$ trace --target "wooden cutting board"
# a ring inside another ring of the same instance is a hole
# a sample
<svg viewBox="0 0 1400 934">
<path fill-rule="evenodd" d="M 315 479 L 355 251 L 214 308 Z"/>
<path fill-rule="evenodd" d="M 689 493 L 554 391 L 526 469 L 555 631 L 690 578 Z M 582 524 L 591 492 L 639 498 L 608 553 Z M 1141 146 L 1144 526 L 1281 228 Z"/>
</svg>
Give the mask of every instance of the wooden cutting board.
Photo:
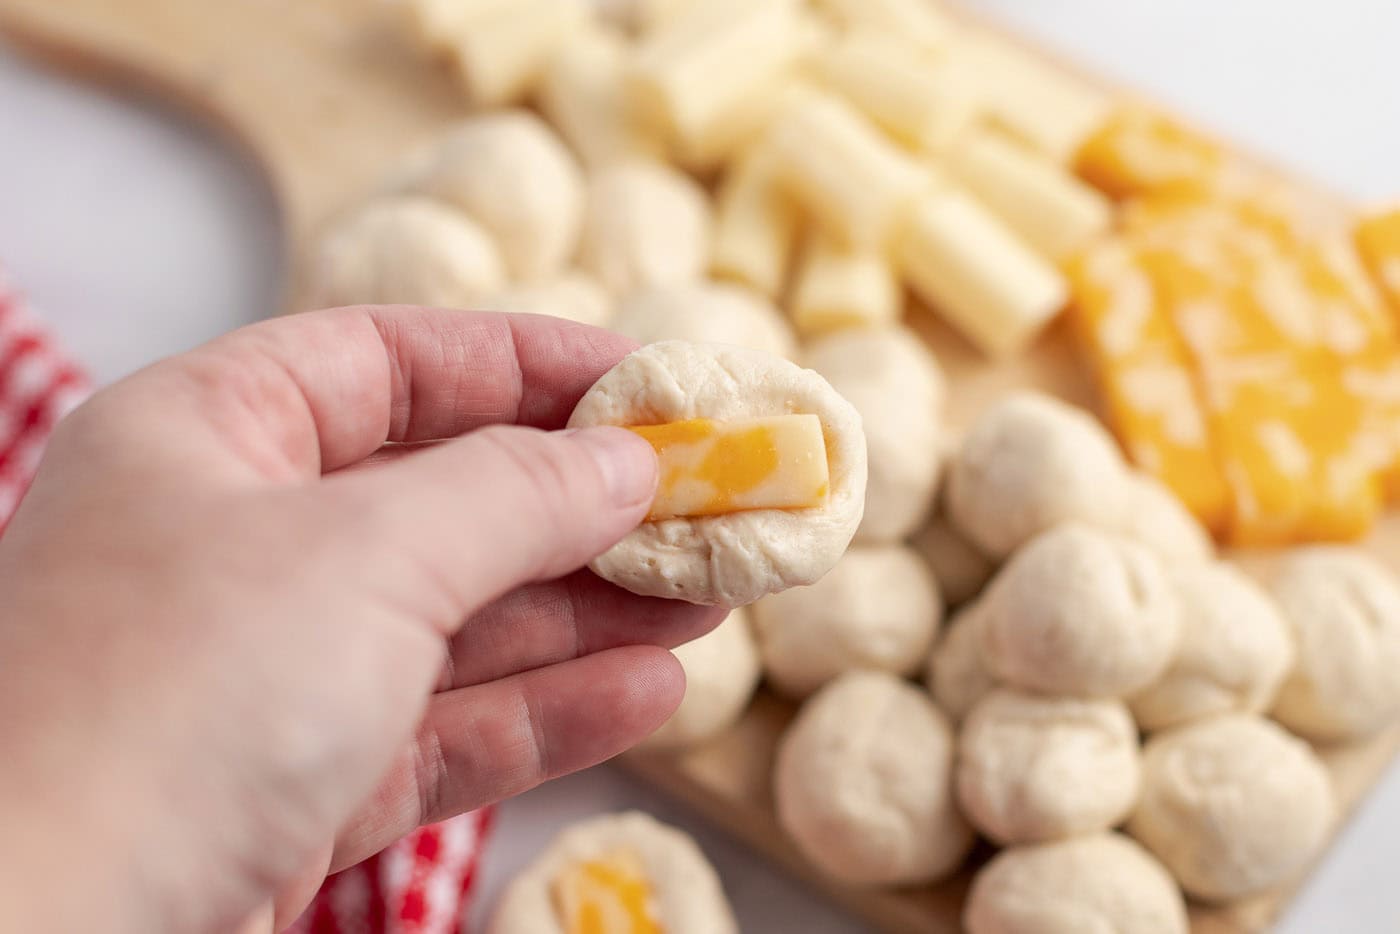
<svg viewBox="0 0 1400 934">
<path fill-rule="evenodd" d="M 21 49 L 70 69 L 149 90 L 194 110 L 248 151 L 265 170 L 279 206 L 292 281 L 287 284 L 288 306 L 294 308 L 310 246 L 326 221 L 378 186 L 391 166 L 469 111 L 450 78 L 420 56 L 400 29 L 390 0 L 0 0 L 0 30 Z M 776 739 L 793 713 L 792 705 L 762 693 L 741 722 L 711 743 L 676 757 L 629 755 L 628 767 L 693 804 L 697 809 L 884 931 L 935 934 L 958 931 L 960 905 L 971 872 L 934 887 L 884 892 L 850 889 L 820 877 L 785 840 L 774 819 L 769 780 Z M 1029 353 L 1011 361 L 991 365 L 925 312 L 914 311 L 912 322 L 928 339 L 949 374 L 953 423 L 957 428 L 1009 388 L 1035 386 L 1092 407 L 1092 391 L 1063 334 L 1053 331 Z M 1361 745 L 1321 750 L 1347 814 L 1372 787 L 1400 746 L 1399 726 Z M 1222 934 L 1265 929 L 1286 903 L 1289 893 L 1281 892 L 1223 908 L 1192 908 L 1196 934 Z M 1400 517 L 1390 517 L 1366 544 L 1400 572 Z M 1267 566 L 1268 554 L 1237 555 L 1255 569 Z"/>
</svg>

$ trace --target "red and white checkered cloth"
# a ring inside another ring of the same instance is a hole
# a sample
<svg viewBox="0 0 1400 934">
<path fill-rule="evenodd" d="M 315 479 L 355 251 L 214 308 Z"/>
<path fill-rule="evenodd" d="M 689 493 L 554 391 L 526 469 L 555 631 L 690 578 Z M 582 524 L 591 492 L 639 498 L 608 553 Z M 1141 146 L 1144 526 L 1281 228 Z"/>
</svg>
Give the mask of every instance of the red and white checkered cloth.
<svg viewBox="0 0 1400 934">
<path fill-rule="evenodd" d="M 491 812 L 488 808 L 420 829 L 376 855 L 327 879 L 309 908 L 290 930 L 296 934 L 457 934 L 466 930 L 467 914 L 480 855 L 490 827 Z M 57 421 L 90 393 L 90 381 L 8 283 L 0 269 L 0 535 L 31 480 L 48 437 Z"/>
</svg>

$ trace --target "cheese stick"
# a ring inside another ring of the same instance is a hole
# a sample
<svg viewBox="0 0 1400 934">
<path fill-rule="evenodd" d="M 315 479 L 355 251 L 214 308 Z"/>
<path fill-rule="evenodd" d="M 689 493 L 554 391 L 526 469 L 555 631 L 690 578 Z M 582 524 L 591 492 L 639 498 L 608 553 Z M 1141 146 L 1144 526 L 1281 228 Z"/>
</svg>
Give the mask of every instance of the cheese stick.
<svg viewBox="0 0 1400 934">
<path fill-rule="evenodd" d="M 503 5 L 488 4 L 462 21 L 450 43 L 450 52 L 460 79 L 470 100 L 479 105 L 500 105 L 518 100 L 532 89 L 552 55 L 565 44 L 571 32 L 583 19 L 583 7 L 573 0 L 514 0 Z"/>
<path fill-rule="evenodd" d="M 771 151 L 757 145 L 731 166 L 719 188 L 712 248 L 711 271 L 716 277 L 737 281 L 770 298 L 776 298 L 784 284 L 796 236 L 797 210 L 779 184 Z"/>
<path fill-rule="evenodd" d="M 929 183 L 928 176 L 915 162 L 882 137 L 878 130 L 845 102 L 825 92 L 805 91 L 793 97 L 776 118 L 763 139 L 771 146 L 779 175 L 800 205 L 809 211 L 832 237 L 850 246 L 882 247 L 918 195 Z"/>
<path fill-rule="evenodd" d="M 925 49 L 938 49 L 943 47 L 953 32 L 950 22 L 933 0 L 816 0 L 817 7 L 845 27 L 866 27 L 900 37 Z"/>
<path fill-rule="evenodd" d="M 511 0 L 409 0 L 403 5 L 410 31 L 415 39 L 426 48 L 437 53 L 446 53 L 465 30 L 467 23 L 480 15 L 507 7 Z"/>
<path fill-rule="evenodd" d="M 945 164 L 951 174 L 1042 255 L 1055 262 L 1062 261 L 1108 229 L 1112 222 L 1112 208 L 1107 198 L 1069 174 L 1065 169 L 994 130 L 981 130 L 966 135 L 949 152 Z"/>
<path fill-rule="evenodd" d="M 1377 213 L 1363 219 L 1356 225 L 1355 234 L 1356 245 L 1373 279 L 1387 297 L 1396 313 L 1400 315 L 1400 206 L 1387 212 Z"/>
<path fill-rule="evenodd" d="M 1082 144 L 1108 119 L 1113 105 L 1108 95 L 998 37 L 969 30 L 948 46 L 948 63 L 960 80 L 965 81 L 998 126 L 1062 165 L 1071 163 Z"/>
<path fill-rule="evenodd" d="M 602 28 L 586 29 L 565 44 L 546 68 L 539 89 L 539 103 L 544 113 L 566 139 L 584 164 L 590 168 L 635 158 L 660 158 L 665 148 L 658 136 L 629 105 L 625 82 L 627 47 L 623 36 Z"/>
<path fill-rule="evenodd" d="M 834 243 L 828 238 L 815 234 L 808 239 L 797 274 L 790 311 L 795 326 L 801 335 L 810 336 L 845 327 L 875 327 L 892 323 L 898 319 L 900 310 L 900 289 L 889 263 L 883 253 L 867 249 L 851 249 Z"/>
<path fill-rule="evenodd" d="M 917 150 L 942 151 L 975 121 L 980 111 L 975 98 L 957 83 L 954 73 L 901 36 L 858 28 L 844 37 L 819 60 L 818 70 L 824 81 L 897 140 Z"/>
<path fill-rule="evenodd" d="M 794 0 L 716 0 L 694 6 L 643 41 L 636 51 L 630 80 L 630 94 L 647 121 L 665 128 L 675 148 L 691 162 L 714 162 L 769 116 L 760 100 L 802 53 L 806 35 Z"/>
<path fill-rule="evenodd" d="M 1056 269 L 1027 247 L 994 215 L 964 191 L 949 187 L 925 195 L 914 209 L 898 243 L 898 255 L 903 274 L 915 291 L 971 342 L 990 356 L 1004 356 L 1022 349 L 1066 304 L 1066 283 Z"/>
</svg>

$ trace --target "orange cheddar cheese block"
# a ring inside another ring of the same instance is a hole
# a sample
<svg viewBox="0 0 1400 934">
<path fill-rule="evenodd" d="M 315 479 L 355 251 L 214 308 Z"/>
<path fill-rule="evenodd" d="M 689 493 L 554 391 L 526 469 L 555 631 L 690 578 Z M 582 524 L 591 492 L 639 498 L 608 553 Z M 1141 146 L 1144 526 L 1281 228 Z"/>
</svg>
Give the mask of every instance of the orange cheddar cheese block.
<svg viewBox="0 0 1400 934">
<path fill-rule="evenodd" d="M 1083 179 L 1112 197 L 1121 198 L 1144 193 L 1177 182 L 1209 183 L 1233 164 L 1233 157 L 1216 142 L 1145 106 L 1130 103 L 1119 106 L 1082 144 L 1075 157 L 1075 169 Z"/>
<path fill-rule="evenodd" d="M 1189 357 L 1169 318 L 1163 298 L 1138 254 L 1121 240 L 1103 241 L 1077 257 L 1067 267 L 1073 293 L 1070 317 L 1094 369 L 1110 421 L 1132 461 L 1165 483 L 1209 529 L 1221 529 L 1228 507 L 1226 486 L 1213 452 Z"/>
<path fill-rule="evenodd" d="M 723 421 L 699 418 L 664 424 L 629 428 L 652 444 L 659 461 L 659 486 L 647 520 L 692 516 L 709 516 L 756 509 L 795 509 L 821 506 L 829 494 L 829 466 L 821 422 L 815 414 L 795 414 L 736 421 Z"/>
<path fill-rule="evenodd" d="M 632 853 L 618 852 L 601 858 L 571 866 L 559 874 L 553 884 L 556 908 L 566 934 L 662 934 L 663 929 L 657 918 L 650 885 L 637 858 Z"/>
<path fill-rule="evenodd" d="M 1365 218 L 1355 228 L 1355 243 L 1373 280 L 1385 296 L 1395 314 L 1400 315 L 1400 206 L 1391 210 Z"/>
</svg>

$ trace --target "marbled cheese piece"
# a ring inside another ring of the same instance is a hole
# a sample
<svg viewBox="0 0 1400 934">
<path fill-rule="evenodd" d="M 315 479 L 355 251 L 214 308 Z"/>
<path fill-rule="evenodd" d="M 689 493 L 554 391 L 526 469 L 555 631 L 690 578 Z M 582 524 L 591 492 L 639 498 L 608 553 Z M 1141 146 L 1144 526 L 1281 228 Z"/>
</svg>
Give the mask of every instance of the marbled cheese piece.
<svg viewBox="0 0 1400 934">
<path fill-rule="evenodd" d="M 555 906 L 566 934 L 662 934 L 663 929 L 657 917 L 651 887 L 636 856 L 626 851 L 619 851 L 600 858 L 572 866 L 560 873 L 554 884 Z"/>
<path fill-rule="evenodd" d="M 630 427 L 653 446 L 659 459 L 659 487 L 647 520 L 651 521 L 676 517 L 716 515 L 755 509 L 797 509 L 821 506 L 829 494 L 829 467 L 821 420 L 814 414 L 795 414 L 736 421 L 722 421 L 700 418 L 652 426 Z"/>
<path fill-rule="evenodd" d="M 1354 234 L 1357 246 L 1372 278 L 1385 295 L 1395 314 L 1400 315 L 1400 206 L 1385 212 L 1373 215 L 1362 220 L 1357 226 Z"/>
</svg>

